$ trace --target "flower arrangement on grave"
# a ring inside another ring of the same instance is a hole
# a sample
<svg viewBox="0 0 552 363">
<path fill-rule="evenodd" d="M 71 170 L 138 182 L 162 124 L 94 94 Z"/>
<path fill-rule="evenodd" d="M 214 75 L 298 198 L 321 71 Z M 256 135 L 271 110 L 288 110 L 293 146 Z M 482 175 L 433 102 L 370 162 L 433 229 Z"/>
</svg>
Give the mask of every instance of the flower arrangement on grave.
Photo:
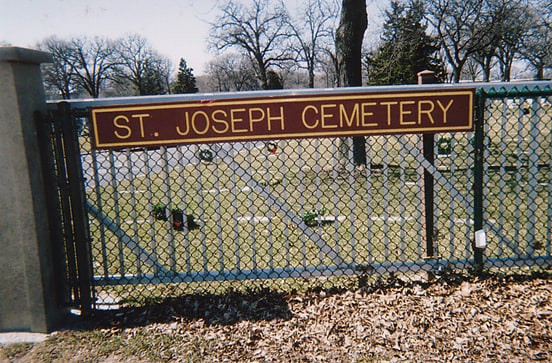
<svg viewBox="0 0 552 363">
<path fill-rule="evenodd" d="M 214 156 L 211 150 L 207 149 L 203 149 L 199 151 L 198 156 L 201 161 L 208 162 L 212 162 L 214 158 Z"/>
<path fill-rule="evenodd" d="M 267 142 L 266 145 L 267 150 L 271 155 L 275 155 L 277 152 L 278 148 L 276 143 L 272 142 Z"/>
<path fill-rule="evenodd" d="M 171 210 L 172 215 L 173 225 L 173 229 L 181 232 L 184 228 L 184 214 L 182 210 L 178 208 L 175 208 Z M 191 214 L 186 214 L 186 224 L 188 230 L 194 230 L 199 228 L 199 224 L 195 221 L 195 217 Z"/>
<path fill-rule="evenodd" d="M 452 150 L 452 142 L 450 137 L 441 137 L 437 142 L 438 154 L 441 155 L 450 155 Z"/>
<path fill-rule="evenodd" d="M 154 205 L 152 210 L 152 214 L 155 219 L 158 220 L 166 221 L 167 219 L 166 211 L 166 207 L 164 204 L 158 203 Z"/>
<path fill-rule="evenodd" d="M 323 208 L 319 210 L 313 209 L 311 210 L 306 212 L 303 217 L 303 221 L 307 226 L 312 227 L 324 224 L 331 223 L 330 221 L 326 221 L 322 220 L 322 218 L 327 211 L 324 206 Z"/>
<path fill-rule="evenodd" d="M 172 221 L 172 225 L 174 230 L 181 231 L 184 229 L 184 214 L 181 208 L 173 208 L 171 211 Z M 152 215 L 156 220 L 167 221 L 167 208 L 163 203 L 158 203 L 154 205 L 152 211 Z M 186 214 L 186 221 L 187 229 L 190 230 L 198 229 L 200 226 L 195 219 L 195 216 L 192 214 Z"/>
</svg>

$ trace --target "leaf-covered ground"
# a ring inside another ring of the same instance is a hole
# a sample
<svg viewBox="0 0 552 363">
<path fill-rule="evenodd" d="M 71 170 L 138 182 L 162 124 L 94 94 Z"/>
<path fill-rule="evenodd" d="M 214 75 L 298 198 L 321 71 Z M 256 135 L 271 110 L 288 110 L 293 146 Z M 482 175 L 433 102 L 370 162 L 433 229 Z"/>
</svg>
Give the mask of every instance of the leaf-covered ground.
<svg viewBox="0 0 552 363">
<path fill-rule="evenodd" d="M 230 293 L 223 295 L 190 295 L 169 299 L 159 304 L 141 308 L 128 308 L 98 315 L 93 320 L 78 322 L 79 329 L 56 332 L 46 341 L 37 345 L 0 347 L 0 360 L 28 362 L 321 362 L 511 362 L 552 361 L 552 280 L 549 274 L 535 276 L 515 276 L 480 279 L 443 279 L 431 284 L 393 282 L 383 285 L 350 290 L 315 290 L 307 293 L 286 295 L 267 290 L 253 293 Z"/>
</svg>

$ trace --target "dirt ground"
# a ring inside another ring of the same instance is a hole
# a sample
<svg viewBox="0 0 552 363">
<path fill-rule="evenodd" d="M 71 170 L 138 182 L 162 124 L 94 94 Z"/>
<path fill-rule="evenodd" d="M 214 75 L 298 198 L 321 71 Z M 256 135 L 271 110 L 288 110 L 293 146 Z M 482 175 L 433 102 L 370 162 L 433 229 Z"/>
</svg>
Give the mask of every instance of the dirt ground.
<svg viewBox="0 0 552 363">
<path fill-rule="evenodd" d="M 432 284 L 404 283 L 399 280 L 353 290 L 317 289 L 301 294 L 283 294 L 268 290 L 246 293 L 228 293 L 224 295 L 186 295 L 144 308 L 127 308 L 114 312 L 99 314 L 92 320 L 78 322 L 80 328 L 56 332 L 41 344 L 0 347 L 0 360 L 19 362 L 316 362 L 513 362 L 552 361 L 552 279 L 550 274 L 496 276 L 485 278 L 443 278 Z"/>
</svg>

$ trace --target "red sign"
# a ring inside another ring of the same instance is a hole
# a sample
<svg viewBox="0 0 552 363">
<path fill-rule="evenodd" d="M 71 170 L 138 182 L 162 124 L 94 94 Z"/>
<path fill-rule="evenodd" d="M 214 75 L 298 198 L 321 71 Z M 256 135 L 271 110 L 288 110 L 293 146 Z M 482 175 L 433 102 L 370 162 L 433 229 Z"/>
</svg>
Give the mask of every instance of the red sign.
<svg viewBox="0 0 552 363">
<path fill-rule="evenodd" d="M 314 95 L 297 95 L 251 98 L 217 99 L 171 103 L 111 106 L 92 108 L 91 113 L 95 148 L 145 147 L 184 144 L 317 137 L 341 137 L 346 136 L 467 131 L 473 130 L 473 89 L 445 89 L 436 91 L 405 91 L 382 93 L 341 93 Z"/>
</svg>

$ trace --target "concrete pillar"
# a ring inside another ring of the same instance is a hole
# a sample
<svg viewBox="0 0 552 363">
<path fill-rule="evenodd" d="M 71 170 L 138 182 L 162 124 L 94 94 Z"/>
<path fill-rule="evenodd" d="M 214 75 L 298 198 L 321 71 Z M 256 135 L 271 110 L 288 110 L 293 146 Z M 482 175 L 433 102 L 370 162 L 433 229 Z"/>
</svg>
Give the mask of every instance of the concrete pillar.
<svg viewBox="0 0 552 363">
<path fill-rule="evenodd" d="M 58 306 L 54 291 L 55 277 L 53 271 L 46 200 L 34 115 L 36 110 L 44 114 L 46 109 L 45 97 L 40 68 L 40 63 L 51 62 L 51 56 L 47 53 L 16 47 L 0 47 L 0 305 L 0 331 L 19 331 L 50 332 L 62 319 L 62 309 Z"/>
</svg>

